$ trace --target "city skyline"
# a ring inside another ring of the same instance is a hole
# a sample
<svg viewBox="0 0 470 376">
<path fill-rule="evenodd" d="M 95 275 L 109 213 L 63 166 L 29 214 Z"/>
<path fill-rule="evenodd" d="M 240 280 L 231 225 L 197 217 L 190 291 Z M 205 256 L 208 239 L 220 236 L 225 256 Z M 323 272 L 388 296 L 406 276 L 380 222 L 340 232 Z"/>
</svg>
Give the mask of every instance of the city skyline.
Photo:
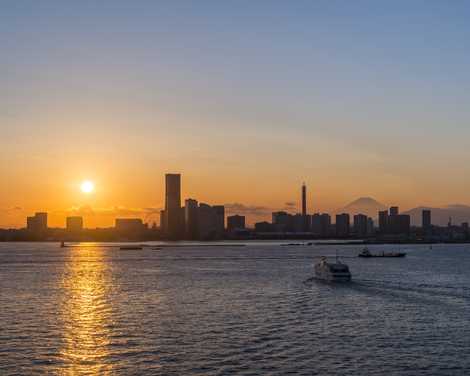
<svg viewBox="0 0 470 376">
<path fill-rule="evenodd" d="M 137 8 L 122 2 L 103 3 L 43 1 L 12 3 L 2 9 L 0 47 L 9 54 L 0 62 L 0 128 L 4 142 L 0 151 L 0 227 L 21 225 L 23 217 L 41 209 L 51 213 L 51 221 L 73 208 L 90 208 L 101 213 L 93 225 L 109 225 L 110 213 L 163 208 L 160 176 L 169 170 L 182 172 L 186 177 L 183 196 L 191 194 L 206 202 L 239 203 L 247 206 L 281 209 L 284 203 L 298 199 L 297 187 L 304 179 L 313 190 L 317 210 L 330 212 L 363 195 L 407 209 L 421 205 L 436 207 L 457 203 L 470 205 L 470 184 L 468 142 L 470 135 L 468 108 L 470 80 L 468 69 L 470 55 L 464 48 L 470 34 L 467 19 L 469 4 L 430 1 L 423 6 L 400 1 L 389 3 L 281 2 L 267 6 L 250 2 L 240 5 L 202 1 L 195 4 L 144 2 Z M 96 182 L 96 194 L 85 197 L 75 188 L 85 178 Z"/>
<path fill-rule="evenodd" d="M 161 227 L 161 211 L 165 210 L 167 197 L 163 187 L 161 206 L 150 206 L 143 208 L 128 208 L 121 206 L 114 206 L 106 208 L 96 208 L 86 205 L 65 210 L 54 210 L 50 211 L 43 208 L 26 209 L 19 207 L 15 207 L 0 211 L 0 228 L 23 228 L 25 224 L 25 218 L 35 213 L 48 212 L 48 223 L 53 227 L 66 227 L 66 218 L 81 217 L 86 228 L 105 228 L 114 226 L 116 218 L 139 218 L 150 225 L 155 223 Z M 375 208 L 371 209 L 366 207 L 372 203 L 380 207 L 389 207 L 393 208 L 395 204 L 386 204 L 371 197 L 361 197 L 333 210 L 322 210 L 323 205 L 315 196 L 315 190 L 312 194 L 304 181 L 298 190 L 297 197 L 290 197 L 290 200 L 273 207 L 246 204 L 237 202 L 227 203 L 221 203 L 225 208 L 227 215 L 244 215 L 248 226 L 253 227 L 256 222 L 270 219 L 273 212 L 281 211 L 293 214 L 303 213 L 304 205 L 307 213 L 327 213 L 333 216 L 345 212 L 352 215 L 366 213 L 372 209 L 373 214 L 369 213 L 373 219 L 378 220 L 380 210 Z M 399 207 L 405 212 L 413 213 L 413 211 L 430 209 L 435 210 L 452 210 L 453 207 L 463 209 L 463 213 L 456 215 L 463 216 L 463 221 L 469 220 L 464 216 L 470 216 L 470 206 L 456 204 L 438 207 L 419 205 L 408 208 Z M 95 189 L 99 190 L 94 181 L 84 180 L 76 184 L 76 190 L 87 196 L 96 194 Z M 184 193 L 183 184 L 179 183 L 179 201 L 184 207 L 184 201 L 197 195 Z M 83 192 L 83 184 L 90 184 L 94 186 L 91 192 Z M 15 217 L 15 225 L 8 225 L 9 217 Z M 366 208 L 356 208 L 355 206 L 359 201 Z M 418 225 L 419 220 L 414 217 L 414 224 Z M 213 202 L 209 199 L 200 202 Z M 179 174 L 164 174 L 168 175 L 181 175 Z M 165 182 L 161 185 L 165 188 Z M 207 197 L 203 193 L 201 197 Z"/>
<path fill-rule="evenodd" d="M 232 219 L 235 223 L 239 223 L 242 217 L 243 228 L 247 227 L 256 228 L 256 219 L 264 223 L 269 215 L 272 219 L 272 223 L 278 221 L 274 218 L 278 215 L 298 216 L 302 218 L 301 223 L 297 225 L 297 231 L 308 231 L 312 215 L 329 215 L 329 223 L 339 224 L 346 220 L 348 229 L 350 223 L 356 227 L 356 219 L 361 221 L 363 216 L 366 221 L 378 221 L 378 228 L 385 227 L 381 218 L 382 214 L 396 216 L 404 214 L 408 217 L 408 226 L 412 225 L 424 228 L 428 228 L 432 225 L 442 226 L 442 218 L 434 224 L 431 219 L 433 210 L 440 210 L 439 208 L 417 207 L 408 211 L 401 211 L 399 206 L 387 206 L 369 197 L 362 197 L 333 212 L 324 212 L 317 210 L 310 210 L 310 203 L 307 186 L 304 181 L 300 186 L 298 203 L 294 202 L 287 202 L 283 208 L 274 208 L 268 213 L 269 208 L 257 208 L 264 211 L 261 218 L 250 216 L 249 208 L 241 204 L 228 204 L 210 205 L 215 209 L 222 208 L 223 228 L 229 227 L 228 218 Z M 119 213 L 113 213 L 112 226 L 103 226 L 105 227 L 118 227 L 117 223 L 122 220 L 139 220 L 141 224 L 153 227 L 157 226 L 172 239 L 186 236 L 190 233 L 194 233 L 194 229 L 188 228 L 188 221 L 192 223 L 198 221 L 196 212 L 200 206 L 209 207 L 206 203 L 190 197 L 182 197 L 182 181 L 180 173 L 165 173 L 164 178 L 164 206 L 158 209 L 152 208 L 153 214 L 142 217 L 140 212 L 123 211 Z M 26 217 L 26 227 L 34 231 L 38 228 L 44 230 L 49 227 L 61 228 L 61 225 L 51 224 L 48 211 L 36 211 L 34 215 Z M 78 228 L 83 229 L 104 228 L 100 226 L 86 226 L 86 216 L 79 212 L 74 212 L 73 215 L 67 214 L 62 220 L 65 224 L 65 228 Z M 457 205 L 447 207 L 464 210 L 457 215 L 457 222 L 468 222 L 470 218 L 470 207 Z M 93 181 L 85 180 L 78 186 L 83 194 L 93 194 L 96 188 Z M 453 222 L 451 214 L 446 219 L 446 224 Z M 419 220 L 415 218 L 418 210 Z M 336 216 L 336 222 L 330 219 Z M 374 222 L 370 225 L 374 229 Z M 157 211 L 159 217 L 156 221 Z M 354 218 L 354 224 L 350 221 Z"/>
<path fill-rule="evenodd" d="M 266 239 L 290 238 L 299 239 L 332 239 L 355 240 L 371 242 L 442 242 L 469 241 L 469 226 L 470 211 L 465 217 L 458 216 L 457 224 L 450 215 L 445 225 L 433 221 L 432 209 L 416 208 L 419 212 L 419 224 L 412 222 L 413 212 L 401 212 L 398 206 L 387 207 L 370 198 L 360 198 L 334 214 L 307 211 L 308 189 L 304 181 L 300 187 L 299 210 L 294 211 L 294 203 L 289 207 L 290 211 L 280 210 L 271 212 L 271 221 L 261 220 L 250 226 L 240 207 L 235 213 L 227 212 L 224 205 L 201 202 L 194 198 L 185 198 L 181 196 L 182 176 L 178 173 L 165 173 L 164 178 L 165 194 L 164 198 L 165 206 L 160 212 L 159 227 L 156 222 L 150 223 L 134 215 L 114 218 L 114 226 L 105 228 L 91 228 L 86 226 L 82 216 L 66 216 L 65 221 L 65 228 L 51 226 L 47 212 L 38 212 L 26 218 L 26 227 L 16 230 L 0 229 L 0 241 L 61 241 L 63 248 L 66 241 L 139 241 L 162 240 L 178 241 L 183 240 L 196 241 Z M 93 193 L 96 189 L 94 182 L 87 180 L 80 185 L 81 192 L 88 195 Z"/>
</svg>

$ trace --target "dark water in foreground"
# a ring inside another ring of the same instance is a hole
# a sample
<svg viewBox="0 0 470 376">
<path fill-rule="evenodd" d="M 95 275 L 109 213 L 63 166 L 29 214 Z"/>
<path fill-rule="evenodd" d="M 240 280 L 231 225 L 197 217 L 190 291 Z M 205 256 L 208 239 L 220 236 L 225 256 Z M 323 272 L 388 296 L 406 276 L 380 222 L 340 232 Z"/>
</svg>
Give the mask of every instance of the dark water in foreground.
<svg viewBox="0 0 470 376">
<path fill-rule="evenodd" d="M 255 375 L 466 375 L 470 374 L 470 246 L 434 246 L 433 250 L 423 246 L 404 246 L 409 255 L 404 259 L 343 259 L 350 265 L 354 281 L 351 285 L 334 286 L 317 282 L 306 282 L 312 275 L 313 256 L 333 253 L 336 248 L 344 255 L 356 255 L 358 247 L 280 247 L 276 244 L 252 244 L 244 248 L 195 248 L 131 251 L 100 248 L 61 249 L 55 244 L 24 244 L 0 244 L 0 375 L 68 374 L 177 375 L 223 375 L 228 374 Z M 391 246 L 377 246 L 371 250 L 391 249 Z"/>
</svg>

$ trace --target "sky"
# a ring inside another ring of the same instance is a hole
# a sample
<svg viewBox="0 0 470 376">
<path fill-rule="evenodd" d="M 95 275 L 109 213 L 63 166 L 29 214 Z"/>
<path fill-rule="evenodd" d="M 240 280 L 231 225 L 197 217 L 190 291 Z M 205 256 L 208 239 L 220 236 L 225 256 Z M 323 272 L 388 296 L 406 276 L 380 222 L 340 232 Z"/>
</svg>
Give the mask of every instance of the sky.
<svg viewBox="0 0 470 376">
<path fill-rule="evenodd" d="M 308 185 L 309 212 L 333 211 L 362 196 L 371 196 L 387 205 L 399 205 L 404 209 L 422 205 L 470 204 L 470 69 L 470 2 L 464 1 L 126 1 L 44 1 L 3 0 L 0 13 L 0 227 L 24 227 L 25 216 L 41 210 L 50 212 L 50 225 L 63 226 L 66 214 L 84 214 L 86 227 L 112 225 L 115 216 L 140 216 L 151 222 L 163 205 L 165 172 L 182 173 L 182 196 L 213 204 L 222 204 L 251 218 L 269 218 L 271 210 L 287 208 L 297 211 L 302 181 Z M 96 188 L 92 194 L 83 194 L 78 187 L 85 178 L 94 181 Z"/>
</svg>

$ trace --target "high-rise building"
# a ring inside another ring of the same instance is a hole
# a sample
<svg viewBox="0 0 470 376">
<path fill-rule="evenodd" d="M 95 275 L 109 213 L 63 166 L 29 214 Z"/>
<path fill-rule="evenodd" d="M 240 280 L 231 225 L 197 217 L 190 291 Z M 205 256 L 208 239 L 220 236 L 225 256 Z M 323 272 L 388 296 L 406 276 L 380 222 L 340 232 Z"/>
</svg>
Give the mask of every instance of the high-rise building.
<svg viewBox="0 0 470 376">
<path fill-rule="evenodd" d="M 166 235 L 167 231 L 166 230 L 166 222 L 167 224 L 166 218 L 166 214 L 165 210 L 161 210 L 160 213 L 160 227 L 161 233 Z"/>
<path fill-rule="evenodd" d="M 390 216 L 394 216 L 399 215 L 399 207 L 395 206 L 391 206 L 393 207 L 390 207 L 389 213 Z"/>
<path fill-rule="evenodd" d="M 127 239 L 140 239 L 147 227 L 140 218 L 115 218 L 115 229 L 118 234 L 123 237 Z"/>
<path fill-rule="evenodd" d="M 185 222 L 185 237 L 190 240 L 196 240 L 199 234 L 198 219 L 198 201 L 193 199 L 186 199 L 185 202 L 184 212 Z"/>
<path fill-rule="evenodd" d="M 388 211 L 386 210 L 382 211 L 379 211 L 379 231 L 381 234 L 385 234 L 388 232 L 389 218 Z"/>
<path fill-rule="evenodd" d="M 340 237 L 345 237 L 349 236 L 350 230 L 350 218 L 349 214 L 345 213 L 340 214 L 336 215 L 336 235 Z"/>
<path fill-rule="evenodd" d="M 115 229 L 118 231 L 125 231 L 123 232 L 141 230 L 146 227 L 145 226 L 141 218 L 116 218 L 115 221 Z"/>
<path fill-rule="evenodd" d="M 307 214 L 307 196 L 306 198 L 307 193 L 306 191 L 306 187 L 305 183 L 303 183 L 302 188 L 302 216 L 304 216 L 304 218 Z"/>
<path fill-rule="evenodd" d="M 354 224 L 354 231 L 355 235 L 359 237 L 363 237 L 368 235 L 368 228 L 369 224 L 367 215 L 359 214 L 355 215 L 354 216 L 354 220 L 353 218 Z"/>
<path fill-rule="evenodd" d="M 310 227 L 310 219 L 307 214 L 307 188 L 304 182 L 302 185 L 301 193 L 302 191 L 302 214 L 300 226 L 301 226 L 300 231 L 301 232 L 305 232 L 309 231 Z"/>
<path fill-rule="evenodd" d="M 272 215 L 272 223 L 277 232 L 292 232 L 293 230 L 294 225 L 293 216 L 290 214 L 284 211 L 279 211 L 277 212 L 273 212 Z"/>
<path fill-rule="evenodd" d="M 199 235 L 199 239 L 204 240 L 208 240 L 219 239 L 223 237 L 224 231 L 224 206 L 211 206 L 200 202 L 198 209 L 198 219 Z"/>
<path fill-rule="evenodd" d="M 80 216 L 72 216 L 66 218 L 66 230 L 69 232 L 79 232 L 83 230 L 83 218 Z"/>
<path fill-rule="evenodd" d="M 431 227 L 432 226 L 431 219 L 431 210 L 426 209 L 422 211 L 422 226 L 423 230 L 428 231 Z"/>
<path fill-rule="evenodd" d="M 227 229 L 230 233 L 231 232 L 238 229 L 245 229 L 245 216 L 236 215 L 232 215 L 227 217 Z"/>
<path fill-rule="evenodd" d="M 181 174 L 165 174 L 165 202 L 164 225 L 166 236 L 171 239 L 177 239 L 182 237 L 183 229 L 183 224 L 184 222 L 182 217 L 181 202 Z"/>
<path fill-rule="evenodd" d="M 313 235 L 321 237 L 325 237 L 330 235 L 331 222 L 331 218 L 329 214 L 326 213 L 322 214 L 316 213 L 312 215 L 311 222 L 312 222 L 311 226 Z"/>
<path fill-rule="evenodd" d="M 369 217 L 367 223 L 367 235 L 370 236 L 374 235 L 375 231 L 374 227 L 374 223 L 373 219 Z"/>
<path fill-rule="evenodd" d="M 410 215 L 405 215 L 401 214 L 403 215 L 397 215 L 389 216 L 388 231 L 388 233 L 395 235 L 407 235 L 410 233 L 411 225 Z"/>
<path fill-rule="evenodd" d="M 48 227 L 48 214 L 45 212 L 37 212 L 34 216 L 30 217 L 27 217 L 27 229 L 32 232 L 37 233 L 41 233 L 46 231 Z"/>
<path fill-rule="evenodd" d="M 292 215 L 292 231 L 298 233 L 306 232 L 308 216 L 297 213 L 298 214 Z"/>
<path fill-rule="evenodd" d="M 214 213 L 215 217 L 216 237 L 220 239 L 221 237 L 222 239 L 225 233 L 225 207 L 222 205 L 214 205 L 213 208 Z"/>
</svg>

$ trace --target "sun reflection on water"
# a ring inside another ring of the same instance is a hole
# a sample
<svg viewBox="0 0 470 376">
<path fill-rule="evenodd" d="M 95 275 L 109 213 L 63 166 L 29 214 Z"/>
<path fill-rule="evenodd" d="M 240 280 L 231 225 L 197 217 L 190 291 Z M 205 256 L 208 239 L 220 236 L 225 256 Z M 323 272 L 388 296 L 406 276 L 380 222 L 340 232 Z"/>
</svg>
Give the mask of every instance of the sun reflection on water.
<svg viewBox="0 0 470 376">
<path fill-rule="evenodd" d="M 65 367 L 61 374 L 76 374 L 99 375 L 111 373 L 112 369 L 112 362 L 109 362 L 109 339 L 111 323 L 111 307 L 108 301 L 108 294 L 110 286 L 110 273 L 104 258 L 104 250 L 99 248 L 78 248 L 69 250 L 70 258 L 62 280 L 62 286 L 65 293 L 61 308 L 61 313 L 63 324 L 63 338 L 64 347 L 61 352 L 62 357 L 65 361 Z"/>
</svg>

